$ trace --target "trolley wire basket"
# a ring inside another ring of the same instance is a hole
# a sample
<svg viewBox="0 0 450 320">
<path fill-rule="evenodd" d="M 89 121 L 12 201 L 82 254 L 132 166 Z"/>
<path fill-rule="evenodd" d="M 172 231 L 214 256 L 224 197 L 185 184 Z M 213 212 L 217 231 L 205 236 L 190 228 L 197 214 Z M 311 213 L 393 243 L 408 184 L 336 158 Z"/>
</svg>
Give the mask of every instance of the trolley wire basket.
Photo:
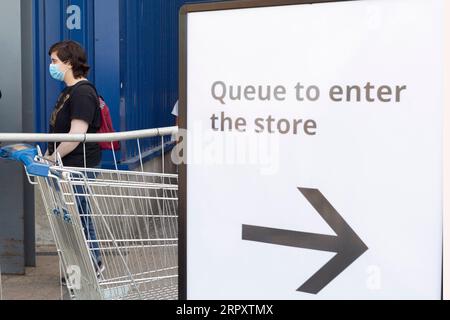
<svg viewBox="0 0 450 320">
<path fill-rule="evenodd" d="M 23 162 L 30 182 L 39 186 L 50 225 L 59 255 L 62 275 L 65 279 L 72 299 L 83 300 L 178 299 L 178 176 L 174 174 L 152 173 L 137 171 L 108 170 L 93 168 L 76 168 L 64 167 L 60 158 L 53 164 L 44 159 L 39 149 L 28 145 L 21 144 L 0 148 L 0 157 Z"/>
</svg>

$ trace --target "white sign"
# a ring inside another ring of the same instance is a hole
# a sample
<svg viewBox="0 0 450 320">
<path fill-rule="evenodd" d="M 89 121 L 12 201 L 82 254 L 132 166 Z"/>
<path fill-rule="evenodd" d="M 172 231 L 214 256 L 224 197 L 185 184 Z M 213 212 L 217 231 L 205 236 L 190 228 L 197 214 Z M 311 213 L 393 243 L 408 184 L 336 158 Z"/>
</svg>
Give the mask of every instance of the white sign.
<svg viewBox="0 0 450 320">
<path fill-rule="evenodd" d="M 442 181 L 443 169 L 444 57 L 443 50 L 444 0 L 366 0 L 195 12 L 187 13 L 187 126 L 188 132 L 186 201 L 187 299 L 440 299 L 442 275 Z"/>
</svg>

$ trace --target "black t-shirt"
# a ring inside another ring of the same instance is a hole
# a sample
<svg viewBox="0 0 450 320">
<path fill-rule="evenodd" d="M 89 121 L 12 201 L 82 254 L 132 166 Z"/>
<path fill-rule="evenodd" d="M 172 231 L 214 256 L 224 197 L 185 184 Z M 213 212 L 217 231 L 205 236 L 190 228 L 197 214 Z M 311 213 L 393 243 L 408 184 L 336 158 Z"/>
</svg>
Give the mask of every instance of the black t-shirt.
<svg viewBox="0 0 450 320">
<path fill-rule="evenodd" d="M 50 119 L 50 133 L 69 133 L 71 128 L 71 122 L 73 119 L 86 121 L 89 125 L 87 133 L 95 133 L 99 130 L 101 123 L 101 114 L 98 97 L 93 85 L 86 81 L 82 81 L 73 86 L 64 89 L 60 96 Z M 86 143 L 85 147 L 86 153 L 86 167 L 96 167 L 101 162 L 101 150 L 98 143 Z M 62 159 L 64 166 L 77 167 L 84 167 L 84 156 L 83 143 L 80 143 L 76 149 Z M 49 151 L 52 155 L 54 151 L 54 144 L 49 142 Z"/>
</svg>

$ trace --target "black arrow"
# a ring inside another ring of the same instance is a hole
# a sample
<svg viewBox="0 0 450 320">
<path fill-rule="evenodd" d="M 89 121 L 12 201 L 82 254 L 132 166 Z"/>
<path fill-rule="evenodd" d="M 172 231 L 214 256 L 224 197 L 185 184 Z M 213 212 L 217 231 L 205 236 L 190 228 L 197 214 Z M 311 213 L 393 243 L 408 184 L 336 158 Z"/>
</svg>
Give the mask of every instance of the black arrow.
<svg viewBox="0 0 450 320">
<path fill-rule="evenodd" d="M 359 237 L 333 207 L 318 189 L 298 188 L 303 195 L 321 216 L 333 230 L 337 236 L 317 234 L 285 230 L 260 227 L 247 225 L 243 225 L 243 240 L 267 243 L 271 244 L 331 252 L 336 252 L 337 254 L 301 286 L 297 291 L 313 294 L 317 294 L 334 279 L 365 252 L 369 249 Z"/>
</svg>

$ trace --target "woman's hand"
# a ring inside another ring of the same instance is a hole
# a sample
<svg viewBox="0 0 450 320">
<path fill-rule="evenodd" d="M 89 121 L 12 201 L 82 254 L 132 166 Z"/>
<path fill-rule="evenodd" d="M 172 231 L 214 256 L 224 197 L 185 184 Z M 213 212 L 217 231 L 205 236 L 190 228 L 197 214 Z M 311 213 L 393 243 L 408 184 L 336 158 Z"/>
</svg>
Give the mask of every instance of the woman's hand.
<svg viewBox="0 0 450 320">
<path fill-rule="evenodd" d="M 55 162 L 55 158 L 54 155 L 50 155 L 49 152 L 48 148 L 45 154 L 42 158 L 47 161 L 54 162 Z"/>
</svg>

